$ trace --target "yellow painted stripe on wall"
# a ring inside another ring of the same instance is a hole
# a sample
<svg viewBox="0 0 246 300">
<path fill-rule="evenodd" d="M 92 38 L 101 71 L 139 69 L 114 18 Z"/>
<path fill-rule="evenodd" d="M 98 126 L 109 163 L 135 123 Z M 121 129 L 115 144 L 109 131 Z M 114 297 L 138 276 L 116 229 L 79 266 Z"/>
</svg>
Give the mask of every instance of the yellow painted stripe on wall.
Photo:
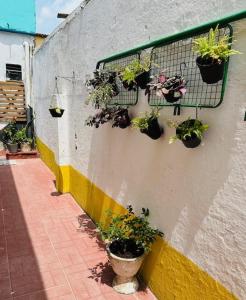
<svg viewBox="0 0 246 300">
<path fill-rule="evenodd" d="M 148 256 L 142 269 L 141 274 L 144 280 L 154 293 L 159 300 L 234 300 L 238 299 L 219 283 L 185 256 L 180 253 L 160 238 L 153 246 L 152 252 Z M 110 208 L 117 213 L 124 212 L 124 208 L 114 200 L 107 195 L 99 188 L 79 172 L 71 166 L 58 166 L 56 162 L 54 153 L 39 139 L 37 139 L 37 144 L 42 159 L 53 172 L 56 177 L 58 191 L 63 192 L 70 192 L 79 205 L 84 209 L 95 222 L 100 222 L 105 220 L 105 211 Z"/>
</svg>

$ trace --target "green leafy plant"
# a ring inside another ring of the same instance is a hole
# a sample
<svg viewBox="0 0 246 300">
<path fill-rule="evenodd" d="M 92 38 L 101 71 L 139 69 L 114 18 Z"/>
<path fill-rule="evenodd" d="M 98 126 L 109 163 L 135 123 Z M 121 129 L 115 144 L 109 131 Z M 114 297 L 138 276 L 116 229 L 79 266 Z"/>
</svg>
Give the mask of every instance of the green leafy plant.
<svg viewBox="0 0 246 300">
<path fill-rule="evenodd" d="M 152 244 L 158 236 L 162 237 L 163 233 L 159 230 L 151 227 L 148 220 L 149 214 L 149 209 L 142 208 L 142 211 L 140 215 L 135 215 L 133 209 L 131 205 L 127 207 L 127 213 L 119 215 L 114 215 L 111 210 L 107 212 L 107 215 L 110 220 L 110 224 L 99 224 L 100 233 L 103 239 L 111 242 L 116 240 L 125 242 L 129 241 L 133 241 L 139 248 L 143 248 L 145 252 L 149 252 Z"/>
<path fill-rule="evenodd" d="M 160 115 L 160 108 L 151 108 L 153 109 L 149 112 L 141 113 L 143 115 L 139 117 L 136 117 L 131 120 L 132 128 L 139 129 L 141 130 L 148 129 L 150 124 L 153 119 L 157 119 Z"/>
<path fill-rule="evenodd" d="M 204 132 L 208 130 L 208 128 L 209 128 L 207 124 L 202 124 L 202 122 L 201 121 L 197 119 L 193 120 L 189 117 L 185 122 L 179 123 L 173 121 L 169 121 L 168 124 L 169 127 L 178 129 L 175 136 L 170 137 L 169 141 L 169 145 L 177 140 L 186 140 L 187 138 L 191 138 L 194 136 L 202 140 Z"/>
<path fill-rule="evenodd" d="M 16 138 L 16 134 L 18 130 L 16 124 L 16 122 L 14 121 L 12 122 L 11 122 L 4 128 L 3 133 L 3 139 L 5 143 L 14 144 L 17 142 Z"/>
<path fill-rule="evenodd" d="M 86 103 L 88 104 L 91 103 L 97 108 L 105 108 L 110 102 L 110 101 L 115 94 L 115 91 L 112 85 L 108 83 L 104 84 L 102 84 L 93 89 L 90 93 Z"/>
<path fill-rule="evenodd" d="M 26 132 L 26 127 L 23 127 L 23 128 L 17 131 L 15 135 L 15 140 L 16 138 L 17 143 L 26 143 L 30 144 L 32 143 L 32 139 L 27 137 Z"/>
<path fill-rule="evenodd" d="M 193 51 L 197 53 L 205 60 L 209 60 L 221 62 L 227 60 L 229 56 L 236 54 L 241 54 L 240 52 L 232 49 L 231 48 L 232 43 L 229 42 L 230 37 L 228 35 L 224 35 L 221 37 L 219 37 L 219 31 L 218 24 L 215 29 L 211 28 L 209 32 L 208 36 L 200 37 L 194 40 L 193 43 Z"/>
<path fill-rule="evenodd" d="M 122 70 L 120 68 L 119 75 L 123 82 L 127 82 L 128 84 L 135 83 L 135 80 L 137 76 L 144 72 L 148 72 L 150 70 L 151 62 L 150 55 L 145 55 L 142 60 L 139 59 L 135 59 L 130 63 Z"/>
</svg>

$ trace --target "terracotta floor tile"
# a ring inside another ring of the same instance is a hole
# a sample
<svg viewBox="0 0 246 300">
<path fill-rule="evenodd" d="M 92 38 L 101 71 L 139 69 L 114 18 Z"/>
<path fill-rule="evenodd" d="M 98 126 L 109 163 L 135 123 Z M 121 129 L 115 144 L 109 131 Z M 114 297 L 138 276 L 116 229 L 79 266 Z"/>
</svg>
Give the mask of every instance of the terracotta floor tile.
<svg viewBox="0 0 246 300">
<path fill-rule="evenodd" d="M 104 243 L 98 237 L 95 225 L 69 194 L 60 195 L 55 191 L 54 177 L 48 169 L 38 158 L 34 160 L 19 160 L 15 166 L 9 166 L 1 167 L 0 174 L 0 208 L 2 213 L 0 217 L 0 300 L 108 300 L 112 299 L 116 300 L 129 299 L 142 300 L 147 299 L 151 300 L 155 299 L 148 289 L 146 293 L 141 291 L 133 295 L 128 296 L 117 294 L 111 287 L 112 281 L 115 276 L 108 261 Z M 5 238 L 7 240 L 8 254 L 6 251 Z M 14 290 L 10 289 L 10 279 Z"/>
</svg>

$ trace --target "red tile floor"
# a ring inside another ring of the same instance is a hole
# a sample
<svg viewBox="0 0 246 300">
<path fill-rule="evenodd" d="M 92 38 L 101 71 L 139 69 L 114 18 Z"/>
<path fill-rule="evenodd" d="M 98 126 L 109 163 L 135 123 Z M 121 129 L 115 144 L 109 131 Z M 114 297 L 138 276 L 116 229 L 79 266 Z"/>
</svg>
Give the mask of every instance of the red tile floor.
<svg viewBox="0 0 246 300">
<path fill-rule="evenodd" d="M 0 166 L 0 207 L 1 211 L 0 222 L 0 300 L 56 300 L 81 300 L 92 299 L 96 300 L 145 299 L 156 299 L 149 290 L 142 287 L 138 293 L 128 296 L 117 294 L 111 287 L 113 272 L 108 262 L 103 243 L 97 237 L 94 224 L 77 204 L 69 194 L 61 195 L 55 192 L 54 177 L 40 159 L 31 159 L 29 160 L 17 160 L 16 165 L 6 166 Z"/>
</svg>

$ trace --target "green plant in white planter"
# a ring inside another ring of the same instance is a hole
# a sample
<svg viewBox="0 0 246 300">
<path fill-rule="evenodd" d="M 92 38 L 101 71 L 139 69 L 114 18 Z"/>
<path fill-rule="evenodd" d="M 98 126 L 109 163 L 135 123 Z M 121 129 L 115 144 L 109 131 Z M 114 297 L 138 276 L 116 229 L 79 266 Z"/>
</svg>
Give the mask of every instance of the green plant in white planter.
<svg viewBox="0 0 246 300">
<path fill-rule="evenodd" d="M 135 276 L 140 268 L 147 252 L 151 251 L 151 246 L 158 236 L 162 238 L 163 234 L 159 229 L 152 228 L 148 220 L 150 210 L 142 208 L 142 211 L 140 215 L 135 215 L 132 206 L 128 206 L 126 213 L 119 215 L 114 215 L 111 211 L 107 214 L 111 222 L 104 224 L 100 224 L 99 227 L 103 239 L 107 241 L 107 250 L 109 258 L 116 276 L 113 282 L 113 287 L 118 293 L 129 294 L 134 293 L 138 288 L 138 282 Z"/>
<path fill-rule="evenodd" d="M 219 30 L 218 25 L 215 29 L 211 28 L 208 35 L 198 38 L 193 41 L 193 51 L 199 54 L 196 60 L 197 66 L 199 67 L 200 71 L 203 81 L 209 84 L 215 83 L 222 79 L 224 74 L 224 65 L 225 63 L 231 55 L 240 54 L 240 52 L 235 50 L 231 48 L 232 43 L 229 42 L 230 38 L 228 35 L 223 35 L 219 38 Z"/>
</svg>

